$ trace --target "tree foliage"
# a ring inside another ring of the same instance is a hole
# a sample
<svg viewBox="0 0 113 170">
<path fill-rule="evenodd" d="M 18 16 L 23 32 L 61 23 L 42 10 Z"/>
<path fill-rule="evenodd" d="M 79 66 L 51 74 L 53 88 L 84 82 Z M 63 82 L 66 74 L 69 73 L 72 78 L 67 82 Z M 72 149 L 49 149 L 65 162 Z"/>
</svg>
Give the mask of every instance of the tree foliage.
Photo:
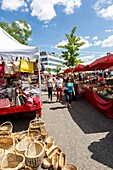
<svg viewBox="0 0 113 170">
<path fill-rule="evenodd" d="M 46 68 L 46 71 L 50 74 L 51 73 L 51 69 L 50 68 Z"/>
<path fill-rule="evenodd" d="M 65 60 L 65 63 L 64 64 L 69 67 L 72 67 L 81 62 L 83 62 L 79 59 L 77 59 L 77 56 L 79 56 L 79 53 L 78 52 L 81 46 L 85 44 L 85 42 L 81 41 L 81 38 L 76 36 L 75 33 L 75 32 L 77 28 L 77 26 L 74 26 L 71 32 L 71 34 L 65 34 L 65 35 L 67 39 L 67 44 L 59 46 L 56 47 L 61 48 L 66 50 L 64 51 L 62 51 L 62 53 L 61 58 L 62 56 Z"/>
<path fill-rule="evenodd" d="M 0 22 L 0 27 L 2 28 L 7 32 L 18 41 L 23 44 L 28 45 L 28 41 L 27 43 L 29 37 L 32 33 L 32 31 L 29 25 L 25 20 L 21 19 L 21 20 L 13 22 L 10 24 L 6 22 Z"/>
<path fill-rule="evenodd" d="M 59 64 L 57 67 L 56 65 L 55 72 L 58 73 L 61 71 L 61 66 Z"/>
</svg>

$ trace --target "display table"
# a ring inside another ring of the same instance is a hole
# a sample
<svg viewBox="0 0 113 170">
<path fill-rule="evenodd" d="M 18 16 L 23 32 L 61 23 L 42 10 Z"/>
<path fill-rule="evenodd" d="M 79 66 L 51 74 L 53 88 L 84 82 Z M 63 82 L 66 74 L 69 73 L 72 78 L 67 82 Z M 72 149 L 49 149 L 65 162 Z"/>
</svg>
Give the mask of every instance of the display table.
<svg viewBox="0 0 113 170">
<path fill-rule="evenodd" d="M 101 97 L 94 91 L 87 88 L 85 88 L 81 86 L 79 88 L 80 94 L 86 101 L 90 103 L 98 110 L 102 113 L 108 118 L 113 118 L 113 100 L 105 99 Z"/>
<path fill-rule="evenodd" d="M 1 108 L 0 111 L 0 115 L 13 114 L 19 113 L 26 112 L 38 111 L 39 117 L 43 116 L 42 115 L 42 105 L 41 101 L 39 97 L 37 98 L 38 97 L 33 97 L 33 103 L 34 101 L 33 106 L 21 105 L 23 106 L 11 106 L 7 108 Z"/>
</svg>

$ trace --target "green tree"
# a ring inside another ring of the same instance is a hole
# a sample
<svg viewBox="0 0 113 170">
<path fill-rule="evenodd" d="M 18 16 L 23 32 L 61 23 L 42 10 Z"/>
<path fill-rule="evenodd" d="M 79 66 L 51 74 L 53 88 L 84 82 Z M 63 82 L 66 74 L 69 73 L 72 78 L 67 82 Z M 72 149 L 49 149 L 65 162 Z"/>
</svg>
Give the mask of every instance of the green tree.
<svg viewBox="0 0 113 170">
<path fill-rule="evenodd" d="M 46 71 L 50 74 L 51 73 L 51 69 L 50 68 L 46 68 Z"/>
<path fill-rule="evenodd" d="M 27 43 L 29 37 L 32 33 L 32 31 L 30 25 L 28 24 L 27 23 L 25 20 L 21 19 L 21 20 L 13 22 L 10 24 L 6 22 L 0 22 L 0 27 L 2 28 L 7 32 L 18 41 L 23 44 L 28 45 L 28 41 Z"/>
<path fill-rule="evenodd" d="M 79 59 L 77 59 L 77 56 L 79 56 L 79 53 L 77 52 L 81 46 L 85 44 L 85 42 L 81 41 L 81 38 L 76 36 L 75 33 L 75 32 L 77 28 L 77 26 L 74 26 L 71 32 L 71 34 L 65 34 L 65 35 L 67 39 L 67 44 L 65 45 L 57 46 L 58 48 L 62 48 L 66 50 L 64 51 L 62 51 L 61 58 L 62 56 L 65 60 L 65 63 L 64 64 L 69 67 L 74 67 L 72 66 L 78 65 L 76 64 L 83 62 Z"/>
<path fill-rule="evenodd" d="M 61 70 L 61 66 L 59 64 L 57 67 L 56 65 L 55 72 L 58 74 Z"/>
</svg>

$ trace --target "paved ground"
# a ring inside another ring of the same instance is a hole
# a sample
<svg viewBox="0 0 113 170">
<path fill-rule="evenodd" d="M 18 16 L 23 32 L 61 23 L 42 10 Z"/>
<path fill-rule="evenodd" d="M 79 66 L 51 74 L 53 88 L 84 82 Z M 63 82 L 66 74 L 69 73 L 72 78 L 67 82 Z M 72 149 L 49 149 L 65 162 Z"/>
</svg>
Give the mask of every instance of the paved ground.
<svg viewBox="0 0 113 170">
<path fill-rule="evenodd" d="M 58 145 L 67 156 L 67 163 L 71 163 L 75 165 L 78 165 L 79 169 L 80 170 L 109 170 L 113 169 L 113 120 L 109 119 L 107 119 L 104 115 L 99 112 L 88 103 L 84 100 L 80 98 L 76 101 L 73 101 L 72 106 L 73 104 L 73 108 L 71 109 L 64 108 L 64 105 L 60 103 L 56 103 L 56 97 L 53 98 L 53 102 L 51 103 L 47 103 L 47 92 L 43 92 L 42 94 L 43 108 L 43 119 L 45 120 L 46 124 L 46 128 L 48 131 L 49 135 L 53 136 L 55 139 L 55 144 Z"/>
<path fill-rule="evenodd" d="M 58 145 L 61 150 L 67 155 L 67 163 L 71 163 L 75 165 L 78 165 L 79 169 L 80 170 L 112 170 L 113 168 L 113 120 L 109 119 L 107 119 L 104 115 L 99 112 L 88 103 L 84 100 L 80 98 L 76 101 L 73 101 L 72 106 L 73 104 L 73 108 L 71 109 L 64 108 L 64 105 L 60 103 L 56 103 L 56 97 L 53 97 L 53 102 L 48 104 L 47 99 L 47 92 L 42 92 L 43 110 L 43 118 L 46 124 L 46 128 L 48 132 L 48 134 L 54 137 L 55 139 L 55 144 Z M 24 130 L 28 128 L 29 121 L 33 119 L 35 116 L 35 114 L 28 114 L 24 115 L 19 113 L 18 115 L 0 117 L 0 122 L 3 122 L 8 120 L 12 121 L 14 128 L 13 132 L 14 131 L 19 131 Z"/>
</svg>

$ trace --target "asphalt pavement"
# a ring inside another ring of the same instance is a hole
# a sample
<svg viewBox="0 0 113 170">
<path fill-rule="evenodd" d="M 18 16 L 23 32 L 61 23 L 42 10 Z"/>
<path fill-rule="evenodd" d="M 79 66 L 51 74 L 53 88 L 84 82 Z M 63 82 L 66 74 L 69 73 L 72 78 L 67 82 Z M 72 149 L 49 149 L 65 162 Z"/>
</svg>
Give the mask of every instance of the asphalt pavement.
<svg viewBox="0 0 113 170">
<path fill-rule="evenodd" d="M 49 135 L 54 137 L 55 139 L 55 144 L 59 146 L 59 147 L 67 156 L 67 163 L 70 163 L 78 166 L 79 170 L 112 170 L 113 168 L 113 120 L 111 119 L 106 118 L 103 114 L 96 110 L 92 105 L 88 103 L 83 99 L 79 97 L 78 100 L 72 102 L 72 109 L 65 108 L 64 105 L 64 100 L 63 103 L 56 102 L 56 96 L 53 97 L 53 101 L 50 103 L 48 103 L 47 99 L 47 92 L 42 92 L 43 111 L 43 115 L 42 117 L 44 120 L 46 124 L 46 128 L 48 132 Z"/>
</svg>

